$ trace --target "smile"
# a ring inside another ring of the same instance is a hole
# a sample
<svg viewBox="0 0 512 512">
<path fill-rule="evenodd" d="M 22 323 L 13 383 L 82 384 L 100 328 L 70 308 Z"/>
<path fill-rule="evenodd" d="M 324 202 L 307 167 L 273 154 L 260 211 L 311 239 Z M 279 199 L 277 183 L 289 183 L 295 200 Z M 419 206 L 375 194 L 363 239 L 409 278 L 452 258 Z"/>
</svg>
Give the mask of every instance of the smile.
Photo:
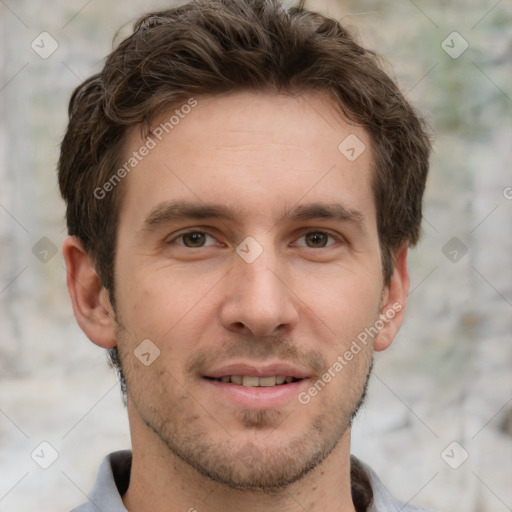
<svg viewBox="0 0 512 512">
<path fill-rule="evenodd" d="M 232 375 L 227 375 L 219 378 L 206 377 L 212 380 L 219 381 L 225 383 L 230 383 L 241 386 L 248 387 L 271 387 L 289 384 L 301 380 L 290 376 L 269 376 L 265 377 Z"/>
</svg>

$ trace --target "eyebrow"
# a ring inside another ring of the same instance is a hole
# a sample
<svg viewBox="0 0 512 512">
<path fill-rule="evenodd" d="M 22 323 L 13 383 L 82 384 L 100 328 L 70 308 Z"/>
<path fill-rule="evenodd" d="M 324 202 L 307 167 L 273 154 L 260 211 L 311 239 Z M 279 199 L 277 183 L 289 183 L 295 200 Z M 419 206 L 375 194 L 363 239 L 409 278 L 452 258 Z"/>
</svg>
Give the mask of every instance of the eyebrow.
<svg viewBox="0 0 512 512">
<path fill-rule="evenodd" d="M 186 220 L 215 219 L 230 221 L 234 221 L 244 213 L 240 210 L 221 204 L 212 204 L 181 201 L 162 202 L 154 208 L 145 219 L 141 230 L 153 232 L 161 226 Z M 331 219 L 352 224 L 361 231 L 365 231 L 364 222 L 364 216 L 361 211 L 346 207 L 338 203 L 325 204 L 320 202 L 302 205 L 298 205 L 286 211 L 279 219 L 275 225 L 279 225 L 285 222 L 302 221 L 321 219 Z"/>
<path fill-rule="evenodd" d="M 182 201 L 173 201 L 171 202 L 165 202 L 161 203 L 154 208 L 145 219 L 143 223 L 142 230 L 149 231 L 153 231 L 162 225 L 185 220 L 196 219 L 208 219 L 212 218 L 233 221 L 237 216 L 238 212 L 234 209 L 224 205 L 220 205 L 201 203 L 194 203 Z"/>
<path fill-rule="evenodd" d="M 286 212 L 279 220 L 277 224 L 290 220 L 303 220 L 330 219 L 349 223 L 354 225 L 364 231 L 364 216 L 360 210 L 346 207 L 339 203 L 323 204 L 325 203 L 310 203 L 312 204 L 299 205 Z"/>
</svg>

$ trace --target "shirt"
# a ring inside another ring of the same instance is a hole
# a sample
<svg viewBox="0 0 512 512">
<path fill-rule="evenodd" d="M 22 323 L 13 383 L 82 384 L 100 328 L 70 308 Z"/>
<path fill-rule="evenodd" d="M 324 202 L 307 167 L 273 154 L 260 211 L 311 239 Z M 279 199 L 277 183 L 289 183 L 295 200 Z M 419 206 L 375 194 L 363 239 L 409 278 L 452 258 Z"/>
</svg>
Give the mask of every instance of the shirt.
<svg viewBox="0 0 512 512">
<path fill-rule="evenodd" d="M 94 486 L 87 502 L 72 510 L 72 512 L 128 512 L 123 503 L 121 497 L 128 489 L 130 475 L 132 455 L 130 449 L 111 453 L 101 463 Z M 393 498 L 371 468 L 365 464 L 361 463 L 369 477 L 374 495 L 374 500 L 367 512 L 434 512 L 433 510 L 404 503 Z"/>
</svg>

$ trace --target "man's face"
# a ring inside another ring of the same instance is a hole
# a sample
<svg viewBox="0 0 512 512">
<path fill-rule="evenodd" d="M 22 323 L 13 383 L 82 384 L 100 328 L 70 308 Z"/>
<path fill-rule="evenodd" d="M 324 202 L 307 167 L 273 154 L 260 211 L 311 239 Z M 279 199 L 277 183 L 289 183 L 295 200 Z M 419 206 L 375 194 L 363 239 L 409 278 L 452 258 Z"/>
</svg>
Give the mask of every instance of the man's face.
<svg viewBox="0 0 512 512">
<path fill-rule="evenodd" d="M 344 122 L 329 98 L 315 93 L 296 98 L 263 94 L 240 93 L 222 97 L 197 98 L 198 104 L 125 178 L 119 222 L 115 269 L 118 346 L 127 382 L 129 412 L 167 449 L 207 476 L 237 488 L 276 487 L 292 482 L 326 458 L 349 427 L 351 416 L 361 400 L 371 363 L 373 347 L 369 342 L 306 404 L 298 399 L 343 355 L 357 336 L 378 319 L 383 291 L 380 252 L 372 190 L 370 141 L 365 131 Z M 337 147 L 349 134 L 363 142 L 367 149 L 352 162 Z M 134 129 L 127 140 L 126 159 L 145 143 Z M 161 353 L 151 364 L 146 365 L 156 354 L 153 343 Z M 139 359 L 142 340 L 145 355 Z M 169 119 L 171 112 L 155 123 Z"/>
</svg>

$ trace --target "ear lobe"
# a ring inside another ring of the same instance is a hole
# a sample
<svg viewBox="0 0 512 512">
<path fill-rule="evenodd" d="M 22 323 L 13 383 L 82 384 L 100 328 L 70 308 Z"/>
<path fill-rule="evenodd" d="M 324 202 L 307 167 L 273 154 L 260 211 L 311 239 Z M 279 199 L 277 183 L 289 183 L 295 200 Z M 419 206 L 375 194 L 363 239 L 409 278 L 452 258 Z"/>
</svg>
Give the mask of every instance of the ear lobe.
<svg viewBox="0 0 512 512">
<path fill-rule="evenodd" d="M 108 297 L 108 293 L 101 283 L 90 257 L 85 250 L 82 243 L 78 238 L 70 236 L 64 242 L 62 249 L 66 265 L 67 276 L 66 281 L 74 312 L 77 321 L 83 331 L 90 340 L 97 345 L 104 348 L 112 348 L 116 346 L 115 329 L 115 317 Z"/>
<path fill-rule="evenodd" d="M 380 351 L 384 350 L 390 346 L 399 330 L 403 321 L 410 281 L 407 265 L 407 258 L 408 250 L 407 245 L 404 245 L 395 253 L 393 274 L 389 283 L 385 288 L 383 295 L 382 305 L 380 319 L 385 325 L 379 332 L 375 339 L 374 346 L 375 351 Z"/>
</svg>

